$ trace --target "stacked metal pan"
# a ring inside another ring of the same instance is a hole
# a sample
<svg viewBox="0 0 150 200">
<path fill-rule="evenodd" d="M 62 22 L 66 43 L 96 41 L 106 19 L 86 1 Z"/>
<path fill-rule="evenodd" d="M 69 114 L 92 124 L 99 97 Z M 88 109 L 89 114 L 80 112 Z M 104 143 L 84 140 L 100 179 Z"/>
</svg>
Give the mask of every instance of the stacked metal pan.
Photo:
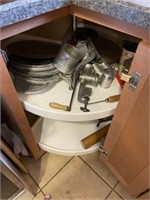
<svg viewBox="0 0 150 200">
<path fill-rule="evenodd" d="M 52 87 L 55 83 L 59 81 L 59 72 L 55 67 L 53 63 L 53 59 L 57 53 L 60 47 L 60 45 L 56 44 L 49 44 L 37 41 L 20 41 L 10 45 L 7 47 L 10 53 L 9 56 L 9 61 L 8 66 L 10 71 L 13 75 L 14 79 L 14 84 L 17 90 L 28 93 L 36 93 L 48 87 Z"/>
</svg>

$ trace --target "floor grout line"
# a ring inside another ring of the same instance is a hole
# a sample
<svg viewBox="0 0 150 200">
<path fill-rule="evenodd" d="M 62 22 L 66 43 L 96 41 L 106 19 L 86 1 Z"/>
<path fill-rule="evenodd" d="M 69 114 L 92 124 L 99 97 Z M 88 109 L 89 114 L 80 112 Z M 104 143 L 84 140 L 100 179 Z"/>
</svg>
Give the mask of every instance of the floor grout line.
<svg viewBox="0 0 150 200">
<path fill-rule="evenodd" d="M 72 158 L 63 165 L 63 167 L 61 167 L 55 175 L 51 177 L 51 178 L 42 188 L 42 189 L 52 180 L 57 176 L 62 169 L 66 167 L 69 162 L 70 164 L 70 161 L 75 157 L 73 156 Z"/>
<path fill-rule="evenodd" d="M 41 192 L 44 196 L 47 195 L 43 192 L 43 188 L 57 175 L 70 161 L 74 158 L 74 156 L 70 158 L 71 159 L 67 161 L 63 166 L 63 167 L 60 168 L 58 172 L 54 175 L 53 176 L 43 187 L 40 187 L 39 185 L 34 178 L 30 173 L 29 171 L 29 175 L 28 173 L 29 176 L 38 188 L 40 191 L 38 191 L 35 195 L 33 199 Z M 40 158 L 41 159 L 47 152 L 43 154 Z"/>
<path fill-rule="evenodd" d="M 41 191 L 44 196 L 45 196 L 44 192 L 43 192 L 41 187 L 40 189 L 40 187 L 36 181 L 34 179 L 30 173 L 28 174 L 33 181 L 40 191 L 36 193 L 36 197 L 38 193 L 39 194 Z"/>
<path fill-rule="evenodd" d="M 74 156 L 70 158 L 71 159 L 67 161 L 59 170 L 54 176 L 52 176 L 50 180 L 41 188 L 40 187 L 36 181 L 34 179 L 30 173 L 29 175 L 30 177 L 39 189 L 40 191 L 36 193 L 35 197 L 33 199 L 41 192 L 45 197 L 45 192 L 44 194 L 43 189 L 48 183 L 49 185 L 49 182 L 55 178 L 59 173 L 62 169 L 63 169 L 72 161 L 75 156 Z M 100 175 L 86 162 L 82 157 L 78 156 L 76 157 L 78 157 L 87 165 L 88 165 L 89 168 L 100 178 L 111 188 L 111 190 L 107 196 L 106 195 L 105 200 L 107 200 L 107 199 L 112 192 L 115 192 L 120 198 L 124 199 L 118 192 L 114 190 L 117 185 L 118 185 L 119 181 L 113 186 L 113 187 L 108 184 L 101 176 L 102 175 Z M 44 154 L 40 157 L 42 157 L 46 154 Z"/>
<path fill-rule="evenodd" d="M 119 181 L 118 181 L 113 188 L 114 191 L 115 187 L 119 184 Z"/>
<path fill-rule="evenodd" d="M 93 172 L 100 178 L 112 189 L 114 188 L 110 185 L 108 185 L 110 184 L 106 182 L 103 177 L 100 177 L 102 176 L 98 174 L 84 159 L 81 159 L 83 158 L 79 156 L 79 157 L 84 163 L 88 165 Z M 117 183 L 118 185 L 118 182 Z M 116 186 L 116 185 L 115 184 L 115 186 Z"/>
<path fill-rule="evenodd" d="M 111 193 L 114 192 L 122 199 L 124 200 L 124 198 L 114 190 L 117 185 L 118 185 L 119 181 L 115 184 L 115 185 L 110 192 L 106 197 L 105 200 L 107 200 Z"/>
<path fill-rule="evenodd" d="M 104 200 L 107 200 L 109 196 L 113 191 L 112 189 L 105 198 Z"/>
<path fill-rule="evenodd" d="M 116 187 L 119 183 L 119 181 L 118 181 L 112 190 L 113 191 L 121 198 L 124 200 L 124 198 L 116 191 L 115 190 Z"/>
<path fill-rule="evenodd" d="M 115 192 L 120 198 L 124 200 L 124 199 L 117 191 L 113 190 L 113 192 Z"/>
<path fill-rule="evenodd" d="M 113 190 L 117 195 L 123 199 L 124 199 L 118 192 L 114 190 L 117 185 L 118 185 L 119 181 L 112 187 L 113 186 L 109 185 L 110 184 L 106 182 L 101 176 L 101 175 L 98 174 L 87 162 L 83 159 L 81 159 L 83 158 L 79 156 L 81 160 L 87 164 L 92 170 L 94 172 L 108 185 L 112 190 L 111 191 L 107 197 L 105 199 L 110 195 Z"/>
</svg>

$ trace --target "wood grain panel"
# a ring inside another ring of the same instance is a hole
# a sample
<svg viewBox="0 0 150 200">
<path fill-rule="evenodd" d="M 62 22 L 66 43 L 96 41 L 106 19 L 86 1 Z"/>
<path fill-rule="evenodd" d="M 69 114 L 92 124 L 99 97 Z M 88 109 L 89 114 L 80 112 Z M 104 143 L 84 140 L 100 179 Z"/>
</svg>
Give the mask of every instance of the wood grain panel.
<svg viewBox="0 0 150 200">
<path fill-rule="evenodd" d="M 131 183 L 135 181 L 135 180 L 148 164 L 149 160 L 149 77 L 150 73 L 149 69 L 150 65 L 149 60 L 149 53 L 150 49 L 148 44 L 141 42 L 138 48 L 136 53 L 129 73 L 139 72 L 142 76 L 137 88 L 134 92 L 130 90 L 128 84 L 125 84 L 119 103 L 114 116 L 104 144 L 104 149 L 108 152 L 108 156 L 106 158 L 101 155 L 100 157 L 103 161 L 127 189 Z M 133 194 L 141 192 L 137 188 L 133 186 L 130 192 Z M 139 189 L 143 183 L 139 181 Z"/>
<path fill-rule="evenodd" d="M 147 81 L 147 82 L 141 93 L 141 94 L 136 103 L 133 110 L 127 120 L 124 128 L 120 135 L 115 147 L 114 147 L 110 157 L 109 160 L 110 163 L 117 171 L 126 181 L 128 184 L 148 165 L 149 159 L 149 100 L 148 102 L 149 95 L 148 90 L 149 92 L 149 81 Z"/>
<path fill-rule="evenodd" d="M 149 171 L 150 169 L 150 165 L 147 165 L 136 177 L 127 187 L 128 190 L 130 191 L 136 196 L 142 193 L 144 193 L 142 192 L 148 190 L 149 187 L 150 189 L 149 176 L 150 178 L 149 174 L 150 175 Z"/>
<path fill-rule="evenodd" d="M 142 42 L 139 45 L 134 58 L 131 69 L 130 68 L 129 74 L 134 74 L 132 73 L 139 72 L 142 76 L 142 77 L 139 84 L 136 90 L 137 91 L 132 92 L 129 88 L 129 87 L 128 83 L 126 83 L 122 92 L 121 95 L 115 114 L 113 118 L 112 123 L 109 130 L 107 135 L 107 139 L 104 144 L 104 147 L 106 151 L 110 154 L 121 133 L 130 114 L 145 84 L 148 79 L 150 73 L 149 66 L 150 65 L 149 58 L 149 53 L 150 49 L 148 45 Z"/>
</svg>

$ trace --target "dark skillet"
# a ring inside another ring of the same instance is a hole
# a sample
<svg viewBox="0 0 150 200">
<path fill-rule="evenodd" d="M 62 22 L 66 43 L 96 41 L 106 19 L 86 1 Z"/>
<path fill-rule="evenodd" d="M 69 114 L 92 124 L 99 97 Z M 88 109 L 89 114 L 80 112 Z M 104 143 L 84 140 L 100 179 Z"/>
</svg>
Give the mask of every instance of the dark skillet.
<svg viewBox="0 0 150 200">
<path fill-rule="evenodd" d="M 7 47 L 8 51 L 12 54 L 22 58 L 35 59 L 44 59 L 51 58 L 55 57 L 57 53 L 61 46 L 62 45 L 57 43 L 51 42 L 40 41 L 34 40 L 21 40 L 23 41 L 19 41 L 9 44 Z"/>
</svg>

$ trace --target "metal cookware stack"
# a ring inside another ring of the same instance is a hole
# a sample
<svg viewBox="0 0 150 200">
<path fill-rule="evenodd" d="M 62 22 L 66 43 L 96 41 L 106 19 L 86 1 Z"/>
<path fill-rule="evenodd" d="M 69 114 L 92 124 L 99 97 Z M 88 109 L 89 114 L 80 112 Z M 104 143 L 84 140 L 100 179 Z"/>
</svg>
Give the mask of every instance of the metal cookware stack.
<svg viewBox="0 0 150 200">
<path fill-rule="evenodd" d="M 8 54 L 9 60 L 8 65 L 9 69 L 13 76 L 15 88 L 19 91 L 24 92 L 29 94 L 33 94 L 41 91 L 42 90 L 54 85 L 55 83 L 59 81 L 60 77 L 59 76 L 59 72 L 55 67 L 53 63 L 53 59 L 54 57 L 57 53 L 60 47 L 60 44 L 50 43 L 33 40 L 26 40 L 22 41 L 18 41 L 13 43 L 9 45 L 8 46 L 7 48 L 10 53 Z"/>
</svg>

